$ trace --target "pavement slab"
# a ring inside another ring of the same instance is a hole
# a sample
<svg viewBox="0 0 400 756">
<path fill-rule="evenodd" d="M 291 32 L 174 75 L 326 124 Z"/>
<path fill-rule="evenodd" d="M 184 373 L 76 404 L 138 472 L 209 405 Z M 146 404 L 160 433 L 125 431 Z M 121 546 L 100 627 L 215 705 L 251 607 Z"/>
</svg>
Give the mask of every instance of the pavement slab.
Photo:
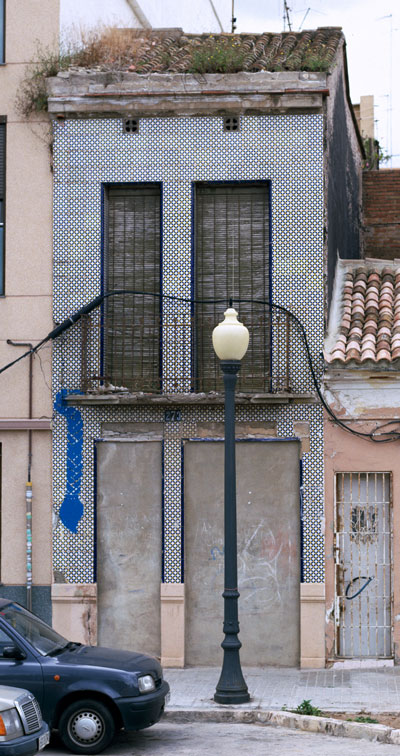
<svg viewBox="0 0 400 756">
<path fill-rule="evenodd" d="M 250 693 L 251 699 L 249 703 L 235 706 L 235 709 L 265 709 L 280 710 L 284 706 L 290 709 L 296 708 L 304 699 L 311 700 L 313 705 L 325 711 L 361 712 L 359 711 L 400 713 L 400 667 L 358 667 L 347 669 L 299 670 L 301 669 L 268 667 L 256 668 L 244 667 L 243 672 Z M 203 708 L 217 710 L 223 707 L 212 700 L 220 673 L 220 669 L 208 667 L 197 667 L 181 669 L 164 669 L 165 677 L 171 686 L 171 697 L 168 710 L 194 709 Z"/>
</svg>

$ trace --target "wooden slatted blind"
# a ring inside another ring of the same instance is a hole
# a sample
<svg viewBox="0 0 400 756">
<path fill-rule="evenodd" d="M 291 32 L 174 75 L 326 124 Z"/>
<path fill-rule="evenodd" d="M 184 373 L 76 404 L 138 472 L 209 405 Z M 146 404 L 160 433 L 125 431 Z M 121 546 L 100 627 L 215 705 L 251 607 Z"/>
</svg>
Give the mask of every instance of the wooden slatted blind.
<svg viewBox="0 0 400 756">
<path fill-rule="evenodd" d="M 108 290 L 123 289 L 160 293 L 160 250 L 161 240 L 160 225 L 161 191 L 158 184 L 139 184 L 132 187 L 111 188 L 108 193 L 106 273 L 106 286 Z M 104 374 L 112 384 L 125 387 L 132 390 L 160 391 L 160 303 L 158 298 L 125 295 L 112 297 L 107 300 L 105 315 L 104 336 Z"/>
<path fill-rule="evenodd" d="M 200 183 L 196 185 L 195 230 L 195 255 L 196 299 L 223 298 L 269 299 L 269 194 L 268 183 L 258 182 L 254 183 Z M 244 391 L 268 391 L 269 369 L 269 326 L 262 307 L 249 303 L 243 303 L 235 307 L 239 312 L 239 318 L 250 330 L 250 345 L 239 376 L 239 388 Z M 212 345 L 212 331 L 215 325 L 222 320 L 224 305 L 207 304 L 195 307 L 195 339 L 196 390 L 207 391 L 221 387 L 221 373 Z"/>
</svg>

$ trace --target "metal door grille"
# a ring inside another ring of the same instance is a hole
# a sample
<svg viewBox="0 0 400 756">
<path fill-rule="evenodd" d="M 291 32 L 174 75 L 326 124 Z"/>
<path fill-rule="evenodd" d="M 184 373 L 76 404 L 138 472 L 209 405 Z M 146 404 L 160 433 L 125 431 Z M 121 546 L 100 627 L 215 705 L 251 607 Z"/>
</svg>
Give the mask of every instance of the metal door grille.
<svg viewBox="0 0 400 756">
<path fill-rule="evenodd" d="M 196 300 L 239 298 L 253 300 L 237 306 L 241 321 L 251 327 L 250 344 L 239 375 L 238 388 L 243 391 L 269 391 L 270 339 L 267 319 L 264 314 L 264 309 L 254 304 L 254 300 L 269 300 L 269 191 L 266 182 L 251 183 L 200 183 L 196 185 L 195 220 L 195 264 Z M 196 391 L 210 391 L 222 389 L 221 373 L 212 345 L 211 331 L 221 319 L 221 304 L 205 303 L 195 309 L 194 354 Z"/>
<path fill-rule="evenodd" d="M 391 474 L 387 472 L 352 473 L 336 473 L 335 534 L 336 598 L 335 605 L 336 640 L 336 656 L 350 658 L 387 658 L 392 656 L 392 606 L 391 553 L 392 548 L 391 509 Z"/>
</svg>

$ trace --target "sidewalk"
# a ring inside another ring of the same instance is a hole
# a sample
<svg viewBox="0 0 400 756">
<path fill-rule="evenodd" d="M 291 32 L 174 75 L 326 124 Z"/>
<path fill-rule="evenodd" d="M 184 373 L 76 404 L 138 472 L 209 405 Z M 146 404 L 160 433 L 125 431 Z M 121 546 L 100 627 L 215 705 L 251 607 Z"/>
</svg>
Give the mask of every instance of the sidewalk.
<svg viewBox="0 0 400 756">
<path fill-rule="evenodd" d="M 189 711 L 195 709 L 214 711 L 231 708 L 238 710 L 248 710 L 259 709 L 280 710 L 284 706 L 293 709 L 305 699 L 311 699 L 313 705 L 325 711 L 357 712 L 364 710 L 371 712 L 400 712 L 400 666 L 346 669 L 301 670 L 289 668 L 243 668 L 243 673 L 252 699 L 248 704 L 236 705 L 232 707 L 222 706 L 212 700 L 221 669 L 210 668 L 164 669 L 165 677 L 171 687 L 171 699 L 168 705 L 168 711 Z"/>
</svg>

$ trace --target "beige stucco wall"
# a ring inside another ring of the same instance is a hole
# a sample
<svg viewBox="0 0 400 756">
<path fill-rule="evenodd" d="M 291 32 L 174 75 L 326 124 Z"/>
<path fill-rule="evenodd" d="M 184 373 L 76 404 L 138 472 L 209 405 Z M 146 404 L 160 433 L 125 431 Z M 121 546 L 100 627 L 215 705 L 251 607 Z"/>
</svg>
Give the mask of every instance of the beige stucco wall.
<svg viewBox="0 0 400 756">
<path fill-rule="evenodd" d="M 0 66 L 0 115 L 7 117 L 6 136 L 6 191 L 5 296 L 0 298 L 0 366 L 15 358 L 24 350 L 6 344 L 7 339 L 36 343 L 51 330 L 52 235 L 52 183 L 49 121 L 46 115 L 34 116 L 27 123 L 15 109 L 15 98 L 27 64 L 36 57 L 37 40 L 40 39 L 42 48 L 56 48 L 59 23 L 59 0 L 19 0 L 6 3 L 5 65 Z M 25 489 L 28 459 L 28 431 L 2 430 L 0 436 L 2 447 L 1 527 L 1 581 L 5 584 L 23 584 L 25 580 Z M 51 578 L 51 430 L 33 431 L 32 483 L 33 487 L 33 583 L 50 584 Z M 0 418 L 28 418 L 29 360 L 26 359 L 0 376 Z M 51 417 L 50 372 L 51 348 L 45 348 L 33 361 L 33 417 Z"/>
<path fill-rule="evenodd" d="M 97 588 L 96 584 L 53 584 L 51 589 L 52 605 L 52 624 L 55 630 L 65 637 L 87 645 L 96 645 L 97 639 Z"/>
<path fill-rule="evenodd" d="M 325 668 L 325 583 L 301 583 L 300 600 L 300 664 L 301 668 Z"/>
</svg>

